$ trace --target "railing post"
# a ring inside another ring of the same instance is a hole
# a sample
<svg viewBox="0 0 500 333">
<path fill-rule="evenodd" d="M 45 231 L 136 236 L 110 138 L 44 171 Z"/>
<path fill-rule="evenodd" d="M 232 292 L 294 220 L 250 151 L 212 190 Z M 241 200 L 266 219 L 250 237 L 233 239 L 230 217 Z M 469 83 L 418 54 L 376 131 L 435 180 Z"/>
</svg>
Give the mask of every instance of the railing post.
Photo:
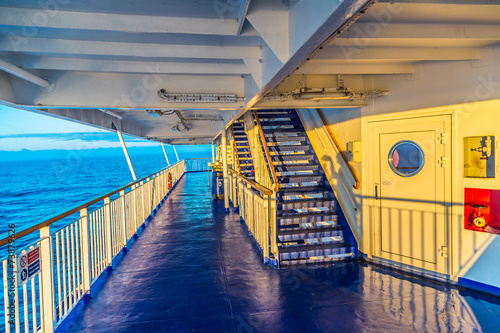
<svg viewBox="0 0 500 333">
<path fill-rule="evenodd" d="M 81 234 L 81 247 L 82 255 L 81 253 L 82 267 L 82 280 L 84 293 L 90 293 L 91 279 L 91 271 L 92 269 L 90 259 L 91 255 L 90 250 L 91 237 L 90 233 L 87 207 L 80 210 Z"/>
<path fill-rule="evenodd" d="M 125 193 L 123 189 L 121 192 L 120 190 L 120 199 L 122 202 L 122 208 L 121 206 L 122 212 L 122 225 L 123 233 L 122 231 L 123 239 L 123 251 L 126 252 L 127 250 L 127 231 L 126 212 Z"/>
<path fill-rule="evenodd" d="M 271 252 L 274 254 L 276 262 L 278 263 L 279 259 L 278 247 L 277 242 L 277 227 L 276 216 L 277 212 L 276 193 L 274 190 L 271 196 L 269 196 L 270 203 L 269 204 L 269 213 L 270 232 Z"/>
<path fill-rule="evenodd" d="M 41 292 L 42 296 L 41 303 L 42 322 L 43 332 L 54 332 L 55 312 L 54 292 L 53 263 L 53 248 L 52 239 L 50 235 L 50 226 L 40 228 L 40 238 L 41 236 L 40 249 L 41 261 L 42 261 L 40 277 Z"/>
<path fill-rule="evenodd" d="M 263 195 L 263 216 L 265 216 L 264 223 L 259 229 L 262 228 L 262 238 L 263 245 L 262 243 L 263 253 L 263 262 L 265 263 L 269 262 L 269 250 L 270 244 L 269 233 L 270 235 L 269 229 L 271 220 L 270 218 L 271 213 L 269 207 L 270 209 L 270 196 L 268 195 Z"/>
<path fill-rule="evenodd" d="M 106 256 L 108 269 L 112 269 L 112 262 L 113 258 L 112 247 L 112 224 L 111 215 L 110 198 L 108 197 L 104 199 L 105 218 L 105 222 L 106 244 Z"/>
<path fill-rule="evenodd" d="M 237 208 L 239 206 L 238 199 L 238 193 L 237 180 L 237 176 L 236 178 L 233 174 L 233 185 L 232 183 L 233 191 L 233 204 L 234 208 Z"/>
<path fill-rule="evenodd" d="M 145 196 L 146 198 L 145 193 L 147 188 L 149 193 L 149 189 L 148 182 L 149 178 L 147 178 L 143 183 L 142 197 L 143 213 L 141 224 L 144 223 L 148 214 L 146 211 L 147 203 L 146 205 Z"/>
<path fill-rule="evenodd" d="M 134 224 L 136 232 L 137 232 L 138 226 L 138 218 L 137 199 L 137 190 L 138 184 L 134 185 L 132 190 L 133 192 L 133 197 L 134 215 Z"/>
</svg>

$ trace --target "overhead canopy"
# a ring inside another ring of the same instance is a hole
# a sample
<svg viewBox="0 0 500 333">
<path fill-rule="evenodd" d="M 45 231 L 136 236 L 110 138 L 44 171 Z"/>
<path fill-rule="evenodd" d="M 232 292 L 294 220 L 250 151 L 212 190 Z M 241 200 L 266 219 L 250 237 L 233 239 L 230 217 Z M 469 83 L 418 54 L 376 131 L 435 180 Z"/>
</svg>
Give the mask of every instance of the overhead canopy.
<svg viewBox="0 0 500 333">
<path fill-rule="evenodd" d="M 308 0 L 292 1 L 270 0 L 201 0 L 127 1 L 8 0 L 0 2 L 0 59 L 47 80 L 51 87 L 43 88 L 5 72 L 0 72 L 0 100 L 5 104 L 81 122 L 95 126 L 167 143 L 184 144 L 209 143 L 223 127 L 250 108 L 293 108 L 361 107 L 371 98 L 381 98 L 390 93 L 381 87 L 370 87 L 363 79 L 370 75 L 405 75 L 418 78 L 421 62 L 473 60 L 478 67 L 492 57 L 488 47 L 500 43 L 500 2 L 491 0 L 452 0 L 356 1 Z"/>
</svg>

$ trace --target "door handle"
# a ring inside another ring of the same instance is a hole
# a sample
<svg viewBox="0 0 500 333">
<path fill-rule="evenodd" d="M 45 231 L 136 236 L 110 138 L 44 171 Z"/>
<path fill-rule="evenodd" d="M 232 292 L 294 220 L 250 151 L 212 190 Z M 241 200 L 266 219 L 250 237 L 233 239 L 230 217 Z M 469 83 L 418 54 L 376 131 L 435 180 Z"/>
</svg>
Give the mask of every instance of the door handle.
<svg viewBox="0 0 500 333">
<path fill-rule="evenodd" d="M 378 200 L 379 199 L 378 194 L 378 184 L 375 184 L 375 199 Z"/>
</svg>

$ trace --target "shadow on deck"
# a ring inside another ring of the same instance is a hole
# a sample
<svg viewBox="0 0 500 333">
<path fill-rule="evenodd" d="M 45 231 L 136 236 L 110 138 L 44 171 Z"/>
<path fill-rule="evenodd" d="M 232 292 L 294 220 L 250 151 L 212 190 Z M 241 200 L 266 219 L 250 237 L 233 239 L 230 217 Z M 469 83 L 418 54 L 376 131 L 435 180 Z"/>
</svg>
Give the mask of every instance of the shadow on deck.
<svg viewBox="0 0 500 333">
<path fill-rule="evenodd" d="M 223 201 L 213 201 L 208 191 L 206 173 L 190 173 L 185 176 L 127 253 L 116 264 L 112 273 L 105 274 L 95 289 L 91 300 L 80 304 L 60 326 L 58 332 L 74 331 L 107 332 L 434 332 L 500 332 L 500 299 L 491 297 L 359 262 L 347 262 L 318 267 L 296 267 L 279 270 L 264 265 L 256 247 L 236 213 L 224 214 Z"/>
</svg>

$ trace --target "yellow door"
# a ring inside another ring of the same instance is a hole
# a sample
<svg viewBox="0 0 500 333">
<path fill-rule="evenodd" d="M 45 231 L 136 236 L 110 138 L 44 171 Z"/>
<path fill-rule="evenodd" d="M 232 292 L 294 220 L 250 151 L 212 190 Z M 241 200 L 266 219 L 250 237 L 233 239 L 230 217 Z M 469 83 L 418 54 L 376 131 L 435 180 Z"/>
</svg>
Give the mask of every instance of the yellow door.
<svg viewBox="0 0 500 333">
<path fill-rule="evenodd" d="M 379 122 L 373 125 L 374 162 L 373 160 L 374 199 L 375 217 L 374 254 L 381 258 L 440 273 L 447 273 L 448 254 L 447 233 L 448 210 L 451 193 L 450 146 L 448 138 L 450 134 L 450 116 L 436 116 Z"/>
</svg>

